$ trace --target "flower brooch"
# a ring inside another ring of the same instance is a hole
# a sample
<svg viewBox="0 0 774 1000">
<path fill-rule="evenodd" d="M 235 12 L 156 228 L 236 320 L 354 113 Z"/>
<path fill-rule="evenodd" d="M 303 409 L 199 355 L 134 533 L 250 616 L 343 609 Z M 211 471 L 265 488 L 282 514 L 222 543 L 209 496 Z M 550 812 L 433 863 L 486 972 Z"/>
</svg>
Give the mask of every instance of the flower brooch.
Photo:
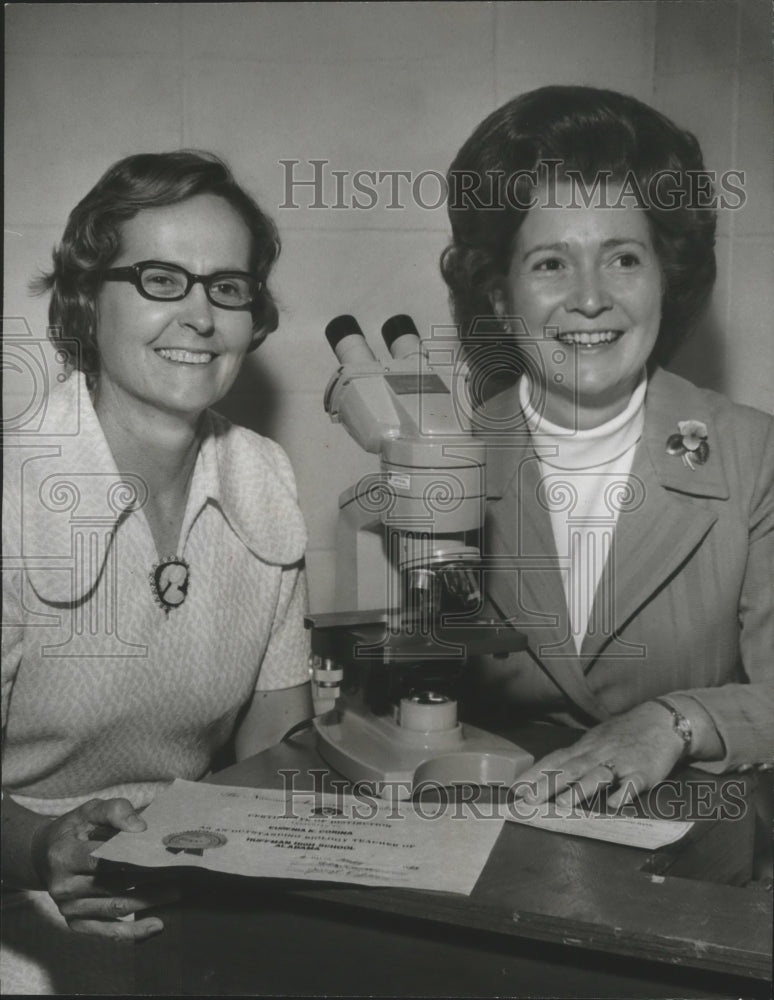
<svg viewBox="0 0 774 1000">
<path fill-rule="evenodd" d="M 694 420 L 678 421 L 679 432 L 669 436 L 666 445 L 667 454 L 681 456 L 683 463 L 693 471 L 697 465 L 702 465 L 707 461 L 709 454 L 708 433 L 706 425 L 700 421 Z"/>
</svg>

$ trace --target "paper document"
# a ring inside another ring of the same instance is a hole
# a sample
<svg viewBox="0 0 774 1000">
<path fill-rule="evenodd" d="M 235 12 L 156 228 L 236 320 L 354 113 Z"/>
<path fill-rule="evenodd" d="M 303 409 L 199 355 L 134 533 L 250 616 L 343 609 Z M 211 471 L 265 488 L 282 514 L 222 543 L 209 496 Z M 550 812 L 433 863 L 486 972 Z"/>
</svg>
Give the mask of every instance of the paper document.
<svg viewBox="0 0 774 1000">
<path fill-rule="evenodd" d="M 687 834 L 694 824 L 690 821 L 655 819 L 623 815 L 590 814 L 576 810 L 561 810 L 553 803 L 545 804 L 528 809 L 525 804 L 516 802 L 509 805 L 506 816 L 508 820 L 555 832 L 590 838 L 646 849 L 655 850 L 675 842 Z"/>
<path fill-rule="evenodd" d="M 225 786 L 177 780 L 142 813 L 148 829 L 140 833 L 120 833 L 94 851 L 95 857 L 147 867 L 191 866 L 246 876 L 333 881 L 368 885 L 442 890 L 470 894 L 501 830 L 505 818 L 494 815 L 484 820 L 439 803 L 420 805 L 340 794 L 299 793 Z"/>
</svg>

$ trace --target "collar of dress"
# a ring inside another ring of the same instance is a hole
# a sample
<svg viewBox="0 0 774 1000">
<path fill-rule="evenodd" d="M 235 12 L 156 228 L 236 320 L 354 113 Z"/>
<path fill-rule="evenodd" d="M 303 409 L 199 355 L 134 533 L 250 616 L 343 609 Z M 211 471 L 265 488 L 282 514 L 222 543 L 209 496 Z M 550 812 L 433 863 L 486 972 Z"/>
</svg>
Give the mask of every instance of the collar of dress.
<svg viewBox="0 0 774 1000">
<path fill-rule="evenodd" d="M 121 524 L 145 503 L 147 492 L 141 479 L 118 471 L 87 391 L 84 375 L 76 371 L 49 396 L 45 427 L 58 429 L 60 433 L 43 433 L 30 442 L 17 466 L 22 561 L 36 592 L 48 602 L 67 604 L 88 594 L 99 580 L 109 546 Z M 210 410 L 205 414 L 204 432 L 195 467 L 181 538 L 181 547 L 198 516 L 207 505 L 214 505 L 246 547 L 258 558 L 270 564 L 291 565 L 303 558 L 306 542 L 304 522 L 296 501 L 294 478 L 286 456 L 275 443 L 234 425 Z M 94 552 L 81 551 L 84 536 L 95 531 L 99 540 Z"/>
<path fill-rule="evenodd" d="M 532 385 L 526 374 L 519 380 L 519 401 L 527 423 L 534 448 L 544 464 L 564 471 L 581 471 L 599 468 L 619 458 L 636 444 L 641 435 L 644 417 L 644 403 L 647 384 L 645 370 L 625 409 L 615 417 L 596 427 L 584 430 L 562 427 L 551 422 L 534 406 L 531 397 L 535 395 Z"/>
<path fill-rule="evenodd" d="M 721 499 L 729 499 L 729 488 L 719 445 L 722 434 L 718 421 L 718 402 L 723 398 L 698 387 L 679 376 L 657 367 L 649 375 L 645 391 L 644 422 L 640 443 L 632 471 L 636 473 L 644 461 L 648 464 L 656 478 L 665 489 L 688 496 Z M 495 393 L 482 405 L 487 426 L 499 428 L 493 438 L 485 429 L 480 432 L 488 441 L 487 492 L 491 500 L 502 496 L 519 465 L 517 452 L 535 454 L 535 446 L 529 429 L 528 420 L 519 403 L 518 383 Z M 707 426 L 710 451 L 708 462 L 690 469 L 677 457 L 666 452 L 668 438 L 677 432 L 679 421 L 698 420 Z"/>
</svg>

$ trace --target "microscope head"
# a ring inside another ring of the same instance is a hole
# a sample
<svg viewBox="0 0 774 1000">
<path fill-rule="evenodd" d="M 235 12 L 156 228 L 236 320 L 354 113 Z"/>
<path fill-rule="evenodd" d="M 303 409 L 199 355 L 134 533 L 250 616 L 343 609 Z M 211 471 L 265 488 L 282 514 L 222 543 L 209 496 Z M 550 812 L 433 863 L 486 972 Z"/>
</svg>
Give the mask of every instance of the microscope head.
<svg viewBox="0 0 774 1000">
<path fill-rule="evenodd" d="M 327 387 L 324 402 L 332 421 L 342 423 L 352 438 L 366 450 L 380 456 L 380 472 L 357 482 L 340 497 L 341 520 L 336 554 L 350 581 L 339 580 L 338 593 L 349 604 L 341 610 L 399 608 L 405 611 L 437 612 L 445 601 L 475 610 L 480 599 L 475 570 L 480 560 L 479 537 L 485 506 L 485 448 L 455 407 L 455 369 L 431 363 L 411 317 L 399 314 L 386 321 L 381 331 L 391 356 L 386 365 L 377 360 L 354 317 L 340 315 L 329 324 L 325 333 L 341 365 Z M 360 539 L 368 556 L 357 558 L 358 536 L 371 535 L 371 541 Z"/>
</svg>

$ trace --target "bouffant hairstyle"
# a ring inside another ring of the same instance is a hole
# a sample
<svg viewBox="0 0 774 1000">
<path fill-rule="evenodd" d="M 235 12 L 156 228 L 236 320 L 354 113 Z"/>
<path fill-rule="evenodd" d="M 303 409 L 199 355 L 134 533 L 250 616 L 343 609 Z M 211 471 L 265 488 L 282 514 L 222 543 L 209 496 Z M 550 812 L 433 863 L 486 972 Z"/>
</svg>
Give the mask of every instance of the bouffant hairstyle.
<svg viewBox="0 0 774 1000">
<path fill-rule="evenodd" d="M 478 126 L 459 151 L 447 174 L 452 241 L 441 256 L 441 271 L 450 291 L 453 311 L 463 342 L 471 349 L 477 333 L 495 331 L 490 294 L 496 282 L 508 272 L 516 234 L 535 195 L 537 173 L 548 168 L 556 179 L 581 178 L 588 193 L 600 177 L 623 184 L 627 191 L 646 212 L 664 280 L 661 327 L 653 358 L 664 362 L 695 323 L 708 302 L 715 279 L 714 235 L 716 219 L 713 200 L 707 197 L 707 178 L 698 141 L 648 105 L 618 92 L 578 86 L 547 86 L 519 96 L 493 112 Z"/>
<path fill-rule="evenodd" d="M 275 225 L 254 200 L 236 181 L 226 163 L 212 153 L 183 150 L 170 152 L 138 154 L 122 159 L 109 168 L 70 214 L 61 242 L 53 251 L 53 269 L 33 281 L 31 287 L 37 293 L 51 291 L 49 310 L 49 335 L 56 347 L 64 352 L 71 367 L 78 368 L 92 376 L 99 370 L 99 358 L 96 343 L 96 297 L 102 283 L 104 272 L 117 256 L 121 245 L 121 224 L 147 209 L 177 204 L 197 195 L 210 194 L 223 198 L 241 217 L 251 233 L 250 271 L 260 283 L 260 290 L 251 307 L 254 337 L 251 349 L 278 326 L 278 308 L 265 282 L 280 252 L 280 242 Z"/>
</svg>

